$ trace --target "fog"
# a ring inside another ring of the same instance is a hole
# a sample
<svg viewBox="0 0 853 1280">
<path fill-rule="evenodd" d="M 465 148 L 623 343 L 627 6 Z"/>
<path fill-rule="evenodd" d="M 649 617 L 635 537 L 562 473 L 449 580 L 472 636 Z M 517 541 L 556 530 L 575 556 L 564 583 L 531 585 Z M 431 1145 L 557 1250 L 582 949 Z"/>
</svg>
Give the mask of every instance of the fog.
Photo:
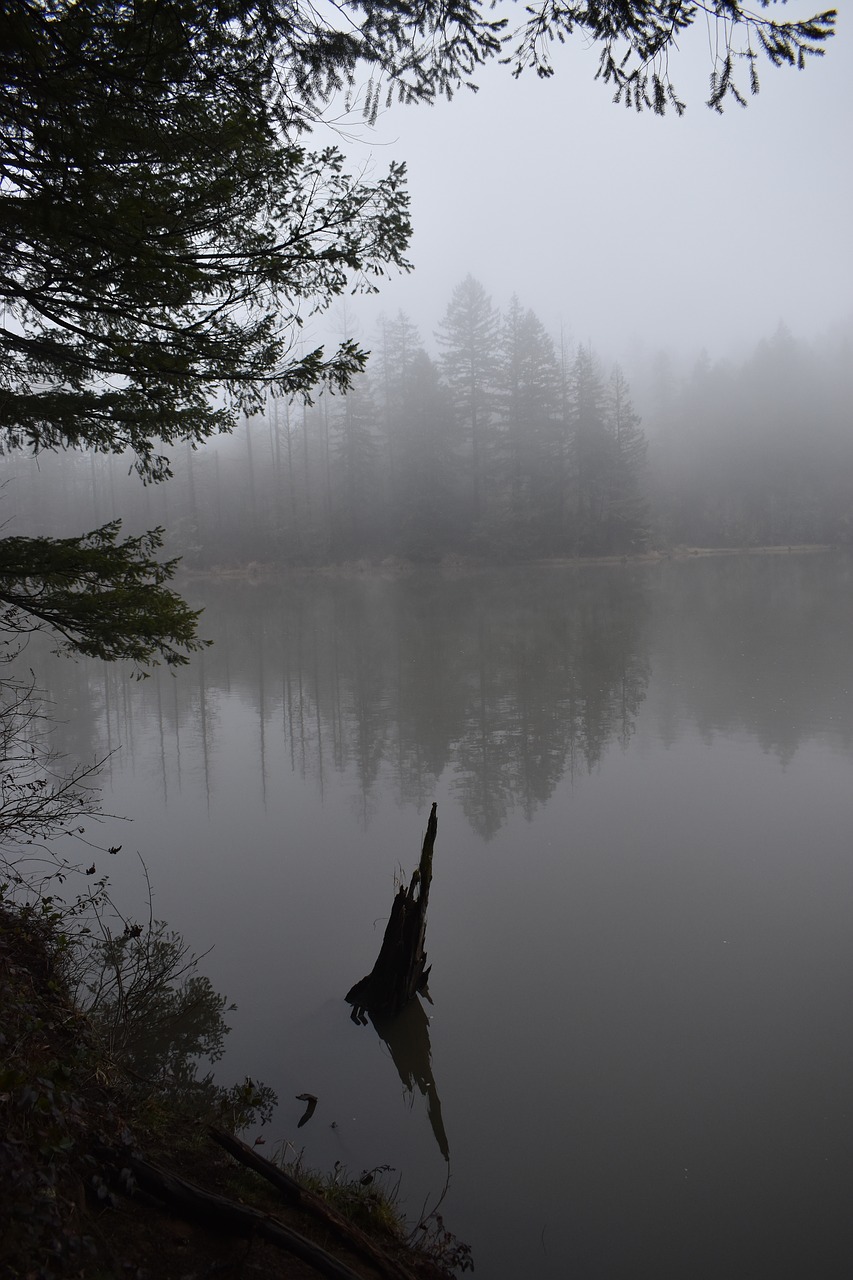
<svg viewBox="0 0 853 1280">
<path fill-rule="evenodd" d="M 595 77 L 598 52 L 579 41 L 557 50 L 552 80 L 489 65 L 479 76 L 480 89 L 430 107 L 394 105 L 367 124 L 357 96 L 348 113 L 334 108 L 312 142 L 341 144 L 353 169 L 382 171 L 392 159 L 408 163 L 412 221 L 411 273 L 382 279 L 376 294 L 347 297 L 304 323 L 303 349 L 354 335 L 372 355 L 347 399 L 320 395 L 310 407 L 269 400 L 265 414 L 197 451 L 173 450 L 174 481 L 145 489 L 129 471 L 132 459 L 69 454 L 30 461 L 15 452 L 0 460 L 5 517 L 17 533 L 73 534 L 118 515 L 130 530 L 165 525 L 171 550 L 189 565 L 307 562 L 394 555 L 430 560 L 455 552 L 501 557 L 633 553 L 685 544 L 725 547 L 849 541 L 853 491 L 853 446 L 849 430 L 853 328 L 853 172 L 848 160 L 853 84 L 853 43 L 843 14 L 835 39 L 801 71 L 760 65 L 760 94 L 719 114 L 705 106 L 714 41 L 700 23 L 686 34 L 669 70 L 688 111 L 682 118 L 624 109 Z M 455 373 L 447 319 L 465 281 L 480 292 L 487 332 L 476 406 Z"/>
<path fill-rule="evenodd" d="M 76 452 L 28 461 L 17 454 L 0 459 L 6 518 L 17 533 L 73 534 L 119 516 L 132 531 L 164 525 L 169 553 L 182 556 L 187 568 L 299 565 L 394 557 L 430 564 L 460 554 L 499 562 L 533 558 L 667 554 L 681 547 L 742 548 L 853 543 L 853 438 L 850 431 L 852 324 L 839 325 L 821 341 L 808 342 L 780 326 L 732 358 L 681 360 L 663 351 L 636 356 L 630 379 L 587 344 L 558 343 L 533 311 L 516 301 L 499 311 L 476 279 L 467 277 L 448 298 L 435 359 L 424 348 L 424 328 L 400 313 L 382 323 L 371 359 L 347 396 L 320 394 L 311 406 L 270 399 L 265 412 L 199 450 L 173 450 L 174 478 L 162 485 L 141 486 L 130 459 Z M 480 325 L 479 347 L 466 349 L 465 325 Z"/>
<path fill-rule="evenodd" d="M 853 172 L 849 163 L 849 126 L 853 111 L 853 34 L 843 11 L 825 57 L 811 59 L 802 72 L 759 63 L 760 93 L 743 109 L 731 103 L 722 116 L 706 108 L 713 39 L 702 23 L 686 34 L 669 68 L 688 110 L 681 119 L 614 106 L 608 86 L 594 80 L 598 53 L 578 40 L 555 52 L 556 74 L 550 81 L 528 74 L 514 81 L 508 67 L 490 66 L 479 76 L 480 92 L 463 91 L 432 108 L 395 106 L 380 115 L 375 130 L 359 127 L 357 110 L 349 118 L 353 161 L 384 166 L 391 158 L 408 162 L 414 231 L 411 275 L 383 282 L 379 297 L 358 304 L 359 336 L 370 343 L 378 315 L 402 309 L 416 317 L 426 338 L 438 322 L 452 288 L 470 271 L 502 307 L 514 292 L 555 332 L 562 328 L 623 363 L 650 347 L 665 347 L 690 356 L 705 347 L 713 358 L 731 354 L 785 324 L 798 336 L 817 337 L 829 325 L 850 315 L 853 291 Z"/>
<path fill-rule="evenodd" d="M 204 640 L 188 667 L 132 684 L 122 664 L 41 662 L 39 640 L 19 655 L 19 674 L 35 660 L 62 721 L 59 748 L 104 764 L 106 824 L 86 851 L 130 895 L 140 851 L 152 907 L 205 953 L 205 973 L 237 1003 L 224 1076 L 264 1080 L 282 1099 L 267 1150 L 293 1151 L 317 1168 L 400 1172 L 402 1204 L 415 1223 L 436 1203 L 491 1280 L 655 1275 L 705 1280 L 828 1275 L 853 1248 L 847 1189 L 853 1176 L 849 1107 L 853 1030 L 846 1014 L 851 965 L 853 685 L 853 430 L 853 174 L 850 163 L 853 45 L 843 14 L 836 39 L 801 72 L 762 66 L 760 96 L 719 116 L 704 106 L 713 51 L 698 25 L 669 69 L 689 112 L 663 119 L 614 105 L 583 42 L 559 51 L 553 80 L 486 68 L 480 90 L 431 107 L 390 107 L 370 126 L 353 110 L 316 128 L 319 141 L 342 143 L 353 170 L 409 162 L 413 271 L 305 321 L 304 348 L 355 336 L 371 356 L 346 396 L 318 393 L 307 403 L 271 397 L 230 435 L 172 449 L 168 483 L 142 485 L 130 454 L 0 452 L 2 516 L 8 535 L 72 536 L 120 517 L 127 535 L 161 525 Z M 429 940 L 435 1005 L 421 1017 L 417 1053 L 350 1021 L 343 994 L 374 959 L 396 866 L 408 867 L 431 802 L 442 812 Z M 304 1131 L 293 1099 L 321 1099 L 319 1119 Z"/>
</svg>

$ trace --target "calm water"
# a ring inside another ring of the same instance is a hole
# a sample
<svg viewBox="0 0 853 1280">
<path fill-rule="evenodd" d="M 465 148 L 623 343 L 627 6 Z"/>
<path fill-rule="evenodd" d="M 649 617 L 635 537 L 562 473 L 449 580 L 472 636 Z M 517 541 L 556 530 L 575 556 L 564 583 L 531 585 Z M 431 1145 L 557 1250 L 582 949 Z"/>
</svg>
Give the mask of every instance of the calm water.
<svg viewBox="0 0 853 1280">
<path fill-rule="evenodd" d="M 203 969 L 238 1004 L 222 1076 L 262 1078 L 281 1098 L 265 1151 L 287 1141 L 319 1167 L 394 1165 L 411 1217 L 433 1206 L 450 1177 L 441 1215 L 473 1249 L 479 1277 L 555 1279 L 848 1276 L 853 1268 L 853 785 L 853 562 L 828 556 L 705 559 L 640 567 L 522 570 L 463 576 L 190 585 L 215 645 L 181 674 L 134 684 L 94 663 L 51 665 L 46 680 L 68 722 L 65 749 L 83 758 L 115 748 L 105 772 L 105 807 L 134 821 L 97 834 L 125 847 L 108 865 L 123 903 L 142 903 L 139 849 L 155 888 L 155 911 L 208 955 Z M 427 940 L 434 1007 L 384 1035 L 352 1023 L 342 994 L 374 964 L 399 867 L 412 871 L 432 799 L 440 817 Z M 314 1118 L 297 1130 L 303 1090 L 320 1097 Z"/>
</svg>

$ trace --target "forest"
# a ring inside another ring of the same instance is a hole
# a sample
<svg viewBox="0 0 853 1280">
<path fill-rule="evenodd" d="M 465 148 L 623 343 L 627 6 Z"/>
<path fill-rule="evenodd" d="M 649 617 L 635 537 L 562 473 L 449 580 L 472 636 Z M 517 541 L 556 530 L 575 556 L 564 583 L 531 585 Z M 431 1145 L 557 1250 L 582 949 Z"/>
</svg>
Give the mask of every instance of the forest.
<svg viewBox="0 0 853 1280">
<path fill-rule="evenodd" d="M 853 326 L 848 322 L 812 344 L 795 338 L 783 324 L 745 356 L 712 362 L 704 352 L 689 366 L 662 351 L 631 358 L 629 367 L 605 363 L 589 345 L 549 334 L 541 320 L 514 295 L 501 311 L 481 283 L 469 276 L 453 291 L 430 351 L 416 323 L 404 313 L 382 320 L 370 343 L 369 361 L 344 395 L 322 391 L 311 401 L 268 397 L 262 412 L 242 419 L 233 435 L 171 448 L 172 477 L 166 484 L 141 486 L 130 457 L 87 450 L 37 454 L 32 462 L 14 451 L 2 458 L 4 517 L 15 532 L 63 536 L 121 515 L 129 530 L 166 526 L 168 551 L 192 568 L 317 564 L 394 557 L 427 563 L 458 554 L 496 562 L 566 556 L 627 556 L 682 546 L 719 547 L 848 543 L 853 535 L 853 440 L 849 428 Z M 340 319 L 348 340 L 358 316 L 345 308 Z"/>
</svg>

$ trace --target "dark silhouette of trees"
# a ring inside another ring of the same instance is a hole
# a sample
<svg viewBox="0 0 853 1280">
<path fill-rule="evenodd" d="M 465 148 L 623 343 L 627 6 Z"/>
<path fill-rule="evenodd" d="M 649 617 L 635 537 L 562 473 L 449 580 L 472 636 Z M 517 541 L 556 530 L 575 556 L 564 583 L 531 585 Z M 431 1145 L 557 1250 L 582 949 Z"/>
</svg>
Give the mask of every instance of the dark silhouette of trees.
<svg viewBox="0 0 853 1280">
<path fill-rule="evenodd" d="M 343 341 L 334 352 L 292 350 L 301 305 L 323 305 L 350 285 L 367 288 L 389 267 L 404 268 L 409 228 L 403 166 L 394 164 L 375 184 L 348 176 L 334 147 L 311 153 L 298 139 L 347 57 L 316 24 L 293 28 L 294 7 L 230 0 L 201 5 L 185 0 L 128 5 L 111 0 L 90 4 L 3 3 L 2 96 L 0 103 L 0 288 L 5 316 L 0 331 L 5 386 L 0 406 L 0 447 L 35 452 L 84 448 L 101 454 L 126 453 L 146 480 L 164 479 L 173 468 L 164 447 L 183 440 L 195 444 L 235 427 L 241 413 L 260 410 L 268 387 L 285 396 L 307 394 L 319 382 L 343 388 L 366 359 L 355 343 Z M 168 587 L 174 565 L 146 573 L 151 545 L 139 545 L 138 580 L 127 572 L 133 544 L 105 526 L 77 542 L 77 557 L 88 555 L 87 591 L 100 597 L 109 589 L 116 627 L 125 631 L 130 653 L 143 661 L 159 653 L 172 663 L 192 649 L 195 617 Z M 24 547 L 0 540 L 5 579 L 24 574 L 3 625 L 22 617 L 33 598 Z M 43 583 L 48 545 L 31 548 Z M 53 547 L 57 575 L 71 546 Z M 67 592 L 82 592 L 79 579 L 65 579 Z M 123 596 L 113 588 L 123 574 Z M 103 591 L 91 586 L 101 572 Z"/>
</svg>

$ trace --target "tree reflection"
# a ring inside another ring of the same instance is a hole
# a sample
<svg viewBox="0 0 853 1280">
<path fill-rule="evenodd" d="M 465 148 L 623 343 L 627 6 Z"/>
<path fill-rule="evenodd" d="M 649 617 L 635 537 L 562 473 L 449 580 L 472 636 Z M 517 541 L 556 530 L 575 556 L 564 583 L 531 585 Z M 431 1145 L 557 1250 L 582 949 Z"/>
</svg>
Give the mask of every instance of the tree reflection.
<svg viewBox="0 0 853 1280">
<path fill-rule="evenodd" d="M 645 603 L 641 587 L 627 576 L 599 572 L 552 573 L 549 586 L 548 574 L 498 577 L 480 602 L 465 729 L 455 747 L 456 787 L 470 823 L 486 840 L 497 832 L 513 809 L 520 808 L 528 820 L 547 801 L 562 778 L 579 768 L 594 769 L 609 742 L 629 740 L 637 710 L 644 698 L 650 669 L 644 646 Z"/>
<path fill-rule="evenodd" d="M 845 748 L 853 742 L 853 703 L 838 694 L 851 685 L 848 637 L 853 629 L 853 565 L 845 555 L 703 557 L 654 565 L 508 569 L 453 576 L 431 571 L 400 576 L 297 577 L 281 582 L 210 582 L 190 603 L 205 606 L 204 631 L 217 641 L 178 680 L 163 671 L 137 684 L 117 667 L 44 658 L 35 641 L 20 661 L 37 664 L 64 722 L 56 743 L 68 756 L 87 761 L 120 744 L 131 762 L 147 732 L 159 748 L 158 789 L 173 794 L 191 751 L 214 804 L 220 760 L 227 769 L 229 745 L 220 716 L 228 693 L 230 723 L 240 707 L 253 715 L 258 796 L 282 770 L 315 782 L 322 796 L 334 775 L 354 778 L 359 819 L 366 826 L 382 792 L 393 791 L 399 803 L 423 807 L 443 778 L 454 791 L 471 826 L 485 839 L 493 837 L 516 811 L 531 819 L 563 779 L 594 770 L 614 745 L 628 746 L 647 695 L 653 654 L 659 676 L 653 713 L 662 741 L 671 742 L 686 722 L 704 734 L 746 732 L 782 760 L 790 759 L 802 741 L 828 725 Z"/>
<path fill-rule="evenodd" d="M 227 693 L 252 709 L 259 795 L 266 795 L 275 759 L 298 776 L 315 779 L 322 797 L 332 771 L 357 778 L 359 819 L 366 827 L 380 790 L 392 785 L 400 802 L 422 806 L 446 772 L 470 823 L 485 840 L 494 836 L 516 809 L 530 820 L 565 775 L 596 767 L 609 743 L 629 741 L 650 674 L 644 635 L 647 596 L 630 571 L 573 568 L 474 573 L 454 578 L 426 572 L 400 578 L 296 578 L 285 583 L 235 581 L 205 584 L 205 633 L 217 638 L 214 647 L 195 659 L 190 679 L 174 682 L 168 674 L 134 686 L 120 673 L 54 664 L 49 673 L 56 698 L 65 705 L 65 681 L 81 714 L 74 731 L 94 739 L 99 731 L 134 752 L 135 722 L 155 723 L 160 750 L 160 785 L 166 795 L 171 755 L 195 740 L 208 799 L 215 788 L 211 759 L 221 754 L 218 707 Z"/>
</svg>

